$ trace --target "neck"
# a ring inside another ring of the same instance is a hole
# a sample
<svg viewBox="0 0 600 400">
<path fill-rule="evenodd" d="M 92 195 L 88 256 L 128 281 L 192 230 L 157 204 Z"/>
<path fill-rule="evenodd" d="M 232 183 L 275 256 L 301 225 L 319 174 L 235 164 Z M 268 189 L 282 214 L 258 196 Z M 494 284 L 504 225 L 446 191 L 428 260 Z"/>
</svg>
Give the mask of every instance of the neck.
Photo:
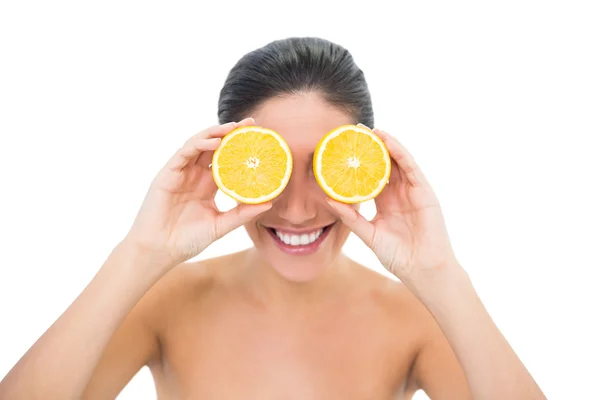
<svg viewBox="0 0 600 400">
<path fill-rule="evenodd" d="M 264 259 L 256 249 L 252 248 L 247 251 L 244 263 L 244 283 L 252 295 L 271 308 L 279 308 L 283 310 L 296 309 L 321 304 L 326 300 L 340 293 L 339 289 L 343 288 L 344 284 L 343 280 L 347 273 L 350 259 L 341 254 L 335 259 L 333 263 L 325 268 L 320 275 L 309 281 L 303 282 L 296 282 L 285 279 Z"/>
</svg>

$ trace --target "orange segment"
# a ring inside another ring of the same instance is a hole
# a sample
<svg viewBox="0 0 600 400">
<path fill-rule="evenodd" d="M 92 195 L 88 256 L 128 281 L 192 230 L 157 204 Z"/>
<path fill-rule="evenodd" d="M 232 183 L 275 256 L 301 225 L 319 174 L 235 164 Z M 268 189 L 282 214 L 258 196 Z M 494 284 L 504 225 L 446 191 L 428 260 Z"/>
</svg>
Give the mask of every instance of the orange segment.
<svg viewBox="0 0 600 400">
<path fill-rule="evenodd" d="M 383 190 L 389 179 L 391 168 L 390 156 L 382 140 L 368 129 L 353 125 L 344 125 L 333 130 L 323 137 L 316 149 L 313 161 L 313 167 L 316 180 L 329 197 L 344 203 L 356 203 L 366 201 L 375 197 Z"/>
<path fill-rule="evenodd" d="M 279 134 L 271 130 L 255 126 L 246 126 L 235 129 L 224 137 L 219 147 L 214 153 L 212 161 L 212 169 L 214 180 L 220 189 L 238 202 L 252 204 L 262 203 L 273 199 L 283 191 L 291 176 L 292 166 L 292 155 L 288 146 Z"/>
</svg>

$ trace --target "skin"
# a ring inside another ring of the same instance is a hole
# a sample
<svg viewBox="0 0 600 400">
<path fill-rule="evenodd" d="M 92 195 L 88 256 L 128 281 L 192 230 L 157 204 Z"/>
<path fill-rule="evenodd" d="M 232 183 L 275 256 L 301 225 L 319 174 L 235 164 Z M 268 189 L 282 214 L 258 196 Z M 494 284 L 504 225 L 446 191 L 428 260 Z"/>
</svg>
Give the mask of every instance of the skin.
<svg viewBox="0 0 600 400">
<path fill-rule="evenodd" d="M 142 366 L 147 365 L 154 376 L 159 399 L 235 399 L 242 398 L 333 399 L 409 399 L 421 387 L 433 399 L 544 399 L 543 394 L 491 320 L 451 249 L 440 207 L 434 193 L 412 156 L 386 132 L 375 130 L 387 146 L 394 161 L 390 183 L 376 199 L 377 215 L 371 222 L 364 219 L 356 207 L 330 201 L 311 175 L 312 152 L 322 135 L 339 125 L 356 123 L 352 117 L 325 102 L 317 92 L 271 99 L 252 113 L 254 119 L 208 129 L 192 137 L 158 173 L 128 235 L 116 247 L 87 288 L 11 370 L 0 385 L 0 398 L 113 399 Z M 214 205 L 215 186 L 208 166 L 221 137 L 237 126 L 254 124 L 273 129 L 282 135 L 293 151 L 294 174 L 284 192 L 270 203 L 252 206 L 242 205 L 223 214 Z M 334 224 L 318 251 L 306 257 L 282 253 L 266 229 L 305 230 Z M 215 240 L 243 224 L 255 246 L 241 252 L 199 262 L 187 262 Z M 355 232 L 400 281 L 392 281 L 345 257 L 340 251 L 350 232 Z"/>
</svg>

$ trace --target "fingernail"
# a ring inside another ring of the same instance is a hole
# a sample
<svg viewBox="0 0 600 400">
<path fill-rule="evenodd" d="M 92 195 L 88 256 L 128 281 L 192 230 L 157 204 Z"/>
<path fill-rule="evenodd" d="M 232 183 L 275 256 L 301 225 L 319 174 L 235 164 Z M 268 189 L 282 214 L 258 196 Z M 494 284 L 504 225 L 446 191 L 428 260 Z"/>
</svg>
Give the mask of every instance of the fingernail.
<svg viewBox="0 0 600 400">
<path fill-rule="evenodd" d="M 264 203 L 260 205 L 262 210 L 261 213 L 270 210 L 272 207 L 272 203 L 268 202 L 270 203 Z"/>
<path fill-rule="evenodd" d="M 373 129 L 373 132 L 376 132 L 380 134 L 380 135 L 384 137 L 388 137 L 388 135 L 384 132 L 379 129 L 380 128 L 377 128 Z"/>
</svg>

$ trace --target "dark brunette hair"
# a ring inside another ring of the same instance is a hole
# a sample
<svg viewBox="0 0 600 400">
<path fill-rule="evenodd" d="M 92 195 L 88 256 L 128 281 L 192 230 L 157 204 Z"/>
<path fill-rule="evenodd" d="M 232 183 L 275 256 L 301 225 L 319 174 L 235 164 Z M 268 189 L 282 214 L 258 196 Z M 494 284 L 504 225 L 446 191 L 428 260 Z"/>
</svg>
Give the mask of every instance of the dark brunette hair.
<svg viewBox="0 0 600 400">
<path fill-rule="evenodd" d="M 280 95 L 308 92 L 319 92 L 326 101 L 348 113 L 361 123 L 370 127 L 374 127 L 374 118 L 370 93 L 362 70 L 358 67 L 349 51 L 341 46 L 321 38 L 309 37 L 293 37 L 272 42 L 243 56 L 230 71 L 220 93 L 218 105 L 218 118 L 220 123 L 240 120 L 248 116 L 265 101 Z"/>
</svg>

